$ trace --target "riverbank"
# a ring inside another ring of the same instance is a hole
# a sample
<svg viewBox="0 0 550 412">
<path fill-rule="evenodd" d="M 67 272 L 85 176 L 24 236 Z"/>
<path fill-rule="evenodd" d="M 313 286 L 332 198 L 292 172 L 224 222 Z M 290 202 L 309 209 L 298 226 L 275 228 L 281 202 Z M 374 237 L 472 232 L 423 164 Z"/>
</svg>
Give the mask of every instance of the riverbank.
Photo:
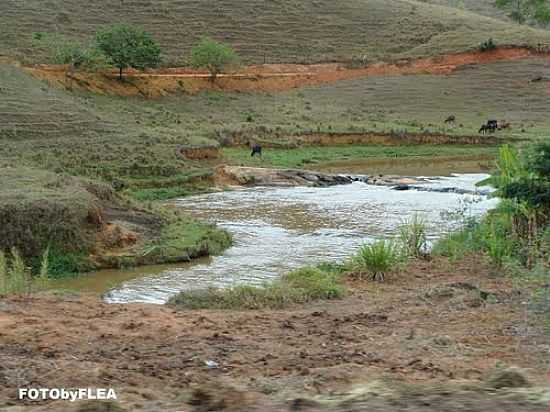
<svg viewBox="0 0 550 412">
<path fill-rule="evenodd" d="M 139 205 L 117 194 L 112 187 L 104 183 L 27 168 L 5 168 L 0 171 L 3 194 L 0 203 L 0 224 L 2 231 L 0 242 L 0 251 L 17 250 L 36 275 L 40 267 L 43 254 L 47 251 L 47 269 L 51 277 L 59 277 L 97 269 L 152 264 L 172 263 L 188 261 L 194 258 L 220 252 L 232 243 L 229 234 L 210 225 L 190 218 L 175 211 L 158 206 Z"/>
<path fill-rule="evenodd" d="M 442 381 L 462 382 L 470 387 L 484 387 L 487 375 L 503 365 L 520 367 L 533 385 L 548 383 L 550 374 L 544 362 L 548 345 L 534 314 L 526 311 L 522 303 L 530 295 L 509 278 L 495 275 L 494 268 L 482 256 L 469 256 L 458 261 L 436 258 L 430 261 L 413 261 L 399 274 L 388 278 L 385 283 L 347 280 L 349 294 L 341 300 L 315 302 L 278 311 L 175 311 L 169 307 L 139 304 L 109 305 L 82 294 L 58 292 L 4 299 L 1 304 L 2 345 L 0 351 L 2 369 L 1 408 L 17 410 L 14 387 L 33 384 L 38 387 L 113 387 L 117 392 L 119 405 L 125 410 L 205 410 L 206 399 L 196 400 L 198 389 L 210 397 L 225 396 L 236 412 L 250 401 L 250 411 L 257 405 L 279 405 L 279 410 L 287 410 L 282 400 L 301 398 L 316 398 L 321 394 L 349 391 L 350 386 L 388 380 L 417 385 L 436 386 Z M 74 412 L 84 405 L 54 402 L 35 406 L 36 410 L 59 407 Z M 515 398 L 507 400 L 525 411 L 545 410 Z M 487 403 L 485 411 L 498 411 L 498 407 Z M 436 404 L 420 411 L 440 411 Z M 220 390 L 209 392 L 213 384 Z"/>
</svg>

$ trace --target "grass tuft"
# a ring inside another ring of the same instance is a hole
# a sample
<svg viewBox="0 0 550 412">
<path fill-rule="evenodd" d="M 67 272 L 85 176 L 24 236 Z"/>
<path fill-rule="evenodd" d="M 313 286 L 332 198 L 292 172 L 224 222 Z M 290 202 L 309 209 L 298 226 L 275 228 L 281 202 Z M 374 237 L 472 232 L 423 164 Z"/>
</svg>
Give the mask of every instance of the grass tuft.
<svg viewBox="0 0 550 412">
<path fill-rule="evenodd" d="M 373 280 L 384 280 L 386 274 L 395 269 L 396 269 L 401 260 L 401 256 L 398 245 L 393 240 L 381 240 L 366 244 L 360 247 L 356 254 L 352 257 L 349 263 L 350 269 L 356 272 L 361 276 L 365 272 L 371 275 Z"/>
<path fill-rule="evenodd" d="M 168 304 L 185 309 L 280 309 L 293 304 L 301 304 L 317 300 L 337 299 L 343 296 L 346 292 L 339 276 L 333 272 L 327 272 L 315 267 L 306 267 L 290 272 L 279 279 L 262 287 L 243 285 L 225 289 L 214 288 L 184 291 L 173 297 L 169 300 Z"/>
</svg>

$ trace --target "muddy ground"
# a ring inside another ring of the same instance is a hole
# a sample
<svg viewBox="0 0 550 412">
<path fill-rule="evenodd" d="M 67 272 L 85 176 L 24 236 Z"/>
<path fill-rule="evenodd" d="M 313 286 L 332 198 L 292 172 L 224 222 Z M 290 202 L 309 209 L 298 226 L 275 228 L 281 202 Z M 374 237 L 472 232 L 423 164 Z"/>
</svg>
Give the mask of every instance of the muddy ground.
<svg viewBox="0 0 550 412">
<path fill-rule="evenodd" d="M 0 410 L 117 410 L 88 408 L 86 403 L 21 404 L 16 398 L 17 387 L 111 387 L 117 390 L 119 405 L 127 410 L 170 411 L 245 410 L 301 410 L 438 411 L 457 410 L 480 411 L 546 411 L 550 406 L 527 402 L 525 395 L 484 389 L 487 375 L 497 367 L 520 367 L 533 386 L 549 384 L 550 380 L 550 340 L 541 333 L 537 319 L 526 310 L 526 294 L 514 286 L 511 280 L 496 273 L 480 257 L 470 257 L 459 263 L 441 259 L 416 262 L 401 273 L 393 275 L 384 284 L 349 280 L 350 295 L 341 300 L 311 304 L 280 311 L 180 311 L 170 307 L 138 304 L 110 305 L 99 302 L 96 297 L 59 292 L 0 300 Z M 295 400 L 324 398 L 334 393 L 341 393 L 339 406 Z M 347 405 L 343 400 L 355 385 L 368 389 L 356 391 Z M 441 389 L 440 384 L 450 382 L 454 389 Z"/>
</svg>

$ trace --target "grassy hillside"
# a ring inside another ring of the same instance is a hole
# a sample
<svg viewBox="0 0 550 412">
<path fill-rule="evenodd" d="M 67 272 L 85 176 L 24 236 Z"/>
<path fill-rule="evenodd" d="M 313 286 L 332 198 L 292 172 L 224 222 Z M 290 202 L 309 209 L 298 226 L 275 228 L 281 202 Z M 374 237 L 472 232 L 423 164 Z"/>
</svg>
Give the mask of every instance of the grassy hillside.
<svg viewBox="0 0 550 412">
<path fill-rule="evenodd" d="M 482 15 L 509 21 L 509 19 L 503 11 L 495 7 L 495 0 L 421 0 L 421 1 L 432 4 L 453 7 L 462 10 L 468 11 Z"/>
<path fill-rule="evenodd" d="M 550 43 L 550 33 L 511 24 L 453 8 L 442 7 L 411 0 L 314 0 L 310 1 L 278 0 L 128 0 L 122 1 L 92 0 L 3 0 L 0 4 L 0 53 L 29 61 L 44 60 L 31 49 L 32 32 L 58 32 L 83 39 L 88 38 L 103 24 L 124 21 L 142 25 L 160 41 L 169 64 L 179 62 L 188 56 L 190 48 L 202 35 L 209 35 L 233 44 L 246 62 L 283 62 L 343 60 L 356 55 L 367 55 L 370 59 L 414 57 L 470 49 L 491 36 L 500 44 Z"/>
<path fill-rule="evenodd" d="M 332 132 L 355 132 L 365 130 L 385 132 L 395 131 L 430 132 L 468 135 L 477 133 L 480 124 L 489 118 L 506 119 L 512 123 L 512 129 L 499 135 L 518 138 L 546 137 L 550 130 L 548 88 L 547 81 L 531 83 L 530 78 L 550 73 L 550 63 L 547 59 L 534 58 L 527 60 L 502 62 L 479 66 L 467 66 L 450 75 L 425 75 L 369 77 L 278 93 L 236 93 L 204 92 L 197 95 L 175 95 L 156 100 L 104 96 L 69 92 L 53 88 L 14 67 L 0 65 L 0 89 L 3 95 L 0 103 L 0 165 L 24 165 L 108 180 L 122 180 L 133 187 L 179 187 L 191 178 L 208 174 L 211 163 L 185 160 L 175 155 L 177 144 L 215 143 L 219 137 L 235 131 L 247 130 L 251 138 L 284 139 L 289 135 L 311 131 Z M 443 121 L 450 114 L 457 116 L 457 124 L 453 127 L 444 126 Z"/>
</svg>

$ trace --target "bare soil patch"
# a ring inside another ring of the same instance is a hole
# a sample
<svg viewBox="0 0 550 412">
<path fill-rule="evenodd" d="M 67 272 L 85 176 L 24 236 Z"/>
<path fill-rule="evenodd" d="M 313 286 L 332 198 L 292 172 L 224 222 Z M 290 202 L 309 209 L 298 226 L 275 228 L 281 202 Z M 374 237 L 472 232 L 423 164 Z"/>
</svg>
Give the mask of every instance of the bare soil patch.
<svg viewBox="0 0 550 412">
<path fill-rule="evenodd" d="M 317 303 L 281 311 L 178 311 L 169 307 L 146 305 L 107 305 L 87 296 L 51 295 L 5 299 L 1 302 L 0 359 L 0 407 L 15 403 L 16 387 L 115 387 L 123 405 L 131 410 L 186 410 L 214 410 L 186 404 L 192 392 L 212 381 L 219 388 L 229 383 L 241 394 L 237 403 L 242 407 L 243 392 L 261 394 L 265 407 L 292 397 L 325 394 L 387 377 L 403 383 L 435 384 L 451 381 L 480 381 L 498 364 L 520 367 L 528 371 L 528 378 L 535 385 L 550 382 L 550 370 L 541 362 L 550 342 L 539 332 L 533 320 L 525 316 L 522 292 L 514 288 L 510 280 L 499 276 L 480 258 L 471 257 L 455 263 L 446 260 L 418 261 L 385 283 L 349 282 L 351 293 L 343 300 Z M 497 397 L 490 401 L 482 395 L 475 395 L 483 409 L 466 409 L 500 411 Z M 429 405 L 419 404 L 414 411 L 439 411 L 451 397 Z M 380 399 L 376 410 L 383 410 L 386 401 Z M 466 402 L 469 396 L 461 394 L 458 398 Z M 280 407 L 265 410 L 287 410 Z M 208 366 L 207 361 L 213 361 L 215 366 Z M 514 410 L 544 410 L 535 408 Z"/>
</svg>

